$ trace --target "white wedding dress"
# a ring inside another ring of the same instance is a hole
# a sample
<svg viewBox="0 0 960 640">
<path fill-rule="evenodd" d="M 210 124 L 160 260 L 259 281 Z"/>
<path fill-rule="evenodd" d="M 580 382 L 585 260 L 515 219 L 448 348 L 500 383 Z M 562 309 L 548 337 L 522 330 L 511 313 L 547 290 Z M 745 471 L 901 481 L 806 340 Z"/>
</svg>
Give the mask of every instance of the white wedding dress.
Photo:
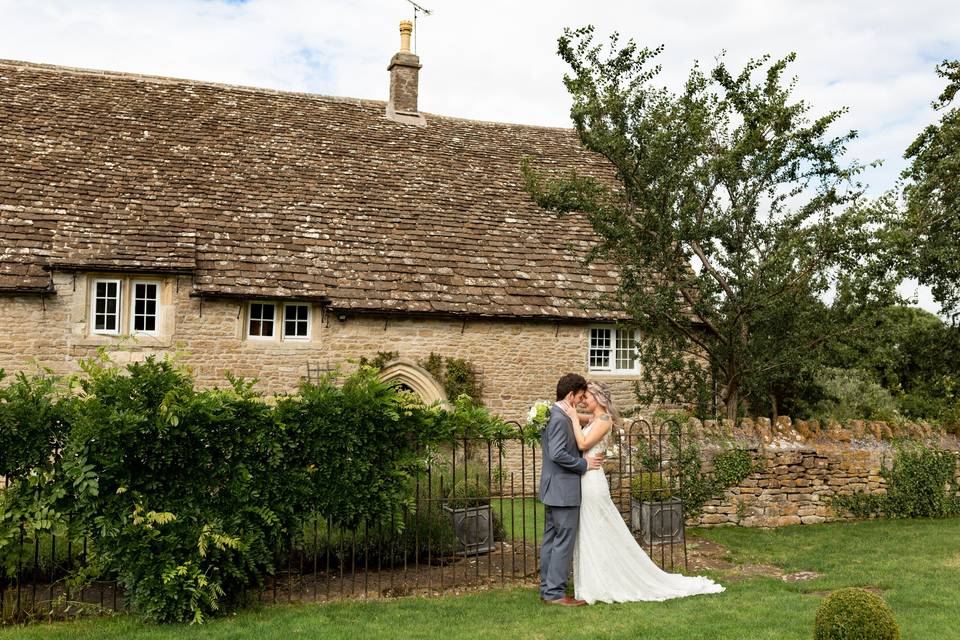
<svg viewBox="0 0 960 640">
<path fill-rule="evenodd" d="M 611 498 L 605 472 L 601 469 L 587 471 L 581 478 L 581 503 L 578 534 L 575 544 L 573 564 L 576 597 L 592 604 L 596 602 L 659 601 L 681 597 L 725 591 L 724 587 L 705 577 L 694 577 L 668 573 L 660 569 L 635 540 Z M 609 437 L 609 433 L 600 441 L 584 455 L 592 455 L 605 451 Z M 584 429 L 585 436 L 592 427 L 592 423 Z"/>
</svg>

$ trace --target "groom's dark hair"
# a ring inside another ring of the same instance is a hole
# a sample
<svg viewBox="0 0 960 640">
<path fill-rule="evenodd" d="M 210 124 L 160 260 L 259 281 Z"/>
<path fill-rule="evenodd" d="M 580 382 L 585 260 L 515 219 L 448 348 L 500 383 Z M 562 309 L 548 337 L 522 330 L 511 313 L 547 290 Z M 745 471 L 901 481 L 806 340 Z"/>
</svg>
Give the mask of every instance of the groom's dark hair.
<svg viewBox="0 0 960 640">
<path fill-rule="evenodd" d="M 587 389 L 587 382 L 583 376 L 573 373 L 568 373 L 561 377 L 557 384 L 556 399 L 561 400 L 565 398 L 571 392 L 575 393 Z"/>
</svg>

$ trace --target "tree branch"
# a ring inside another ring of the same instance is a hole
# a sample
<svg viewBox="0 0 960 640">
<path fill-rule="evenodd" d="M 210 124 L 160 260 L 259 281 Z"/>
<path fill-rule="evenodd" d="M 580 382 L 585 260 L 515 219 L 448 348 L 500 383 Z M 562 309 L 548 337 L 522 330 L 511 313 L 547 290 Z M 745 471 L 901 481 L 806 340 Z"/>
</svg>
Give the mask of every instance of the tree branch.
<svg viewBox="0 0 960 640">
<path fill-rule="evenodd" d="M 690 239 L 689 242 L 691 248 L 701 261 L 706 269 L 729 296 L 735 299 L 736 297 L 735 293 L 725 279 L 713 266 L 709 261 L 699 244 L 696 240 Z"/>
</svg>

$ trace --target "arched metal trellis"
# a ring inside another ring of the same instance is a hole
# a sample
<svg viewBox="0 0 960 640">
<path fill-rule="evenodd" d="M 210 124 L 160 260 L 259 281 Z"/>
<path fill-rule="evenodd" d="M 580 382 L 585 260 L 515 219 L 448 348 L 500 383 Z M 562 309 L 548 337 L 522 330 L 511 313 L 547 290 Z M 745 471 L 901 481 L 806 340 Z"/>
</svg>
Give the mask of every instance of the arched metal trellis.
<svg viewBox="0 0 960 640">
<path fill-rule="evenodd" d="M 612 493 L 616 484 L 618 489 L 614 495 L 622 514 L 628 515 L 632 530 L 650 557 L 665 570 L 677 569 L 681 564 L 685 570 L 688 564 L 685 531 L 684 493 L 685 467 L 689 462 L 682 427 L 675 419 L 654 423 L 641 418 L 629 422 L 617 432 L 614 451 L 619 467 L 619 483 L 611 483 Z"/>
</svg>

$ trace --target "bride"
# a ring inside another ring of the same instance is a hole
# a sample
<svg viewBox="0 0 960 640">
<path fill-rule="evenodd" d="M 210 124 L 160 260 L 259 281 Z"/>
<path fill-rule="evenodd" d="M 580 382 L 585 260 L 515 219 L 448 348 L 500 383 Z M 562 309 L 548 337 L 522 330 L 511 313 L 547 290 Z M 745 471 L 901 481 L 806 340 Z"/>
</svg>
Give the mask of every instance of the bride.
<svg viewBox="0 0 960 640">
<path fill-rule="evenodd" d="M 649 557 L 633 537 L 612 500 L 604 471 L 600 468 L 585 473 L 581 478 L 581 500 L 579 532 L 575 543 L 573 566 L 576 597 L 592 604 L 596 602 L 658 601 L 692 595 L 723 592 L 724 587 L 705 577 L 692 577 L 664 572 Z M 606 450 L 608 438 L 617 417 L 607 386 L 601 383 L 590 382 L 584 401 L 588 415 L 579 415 L 574 407 L 564 406 L 572 421 L 574 434 L 579 448 L 586 457 Z"/>
</svg>

